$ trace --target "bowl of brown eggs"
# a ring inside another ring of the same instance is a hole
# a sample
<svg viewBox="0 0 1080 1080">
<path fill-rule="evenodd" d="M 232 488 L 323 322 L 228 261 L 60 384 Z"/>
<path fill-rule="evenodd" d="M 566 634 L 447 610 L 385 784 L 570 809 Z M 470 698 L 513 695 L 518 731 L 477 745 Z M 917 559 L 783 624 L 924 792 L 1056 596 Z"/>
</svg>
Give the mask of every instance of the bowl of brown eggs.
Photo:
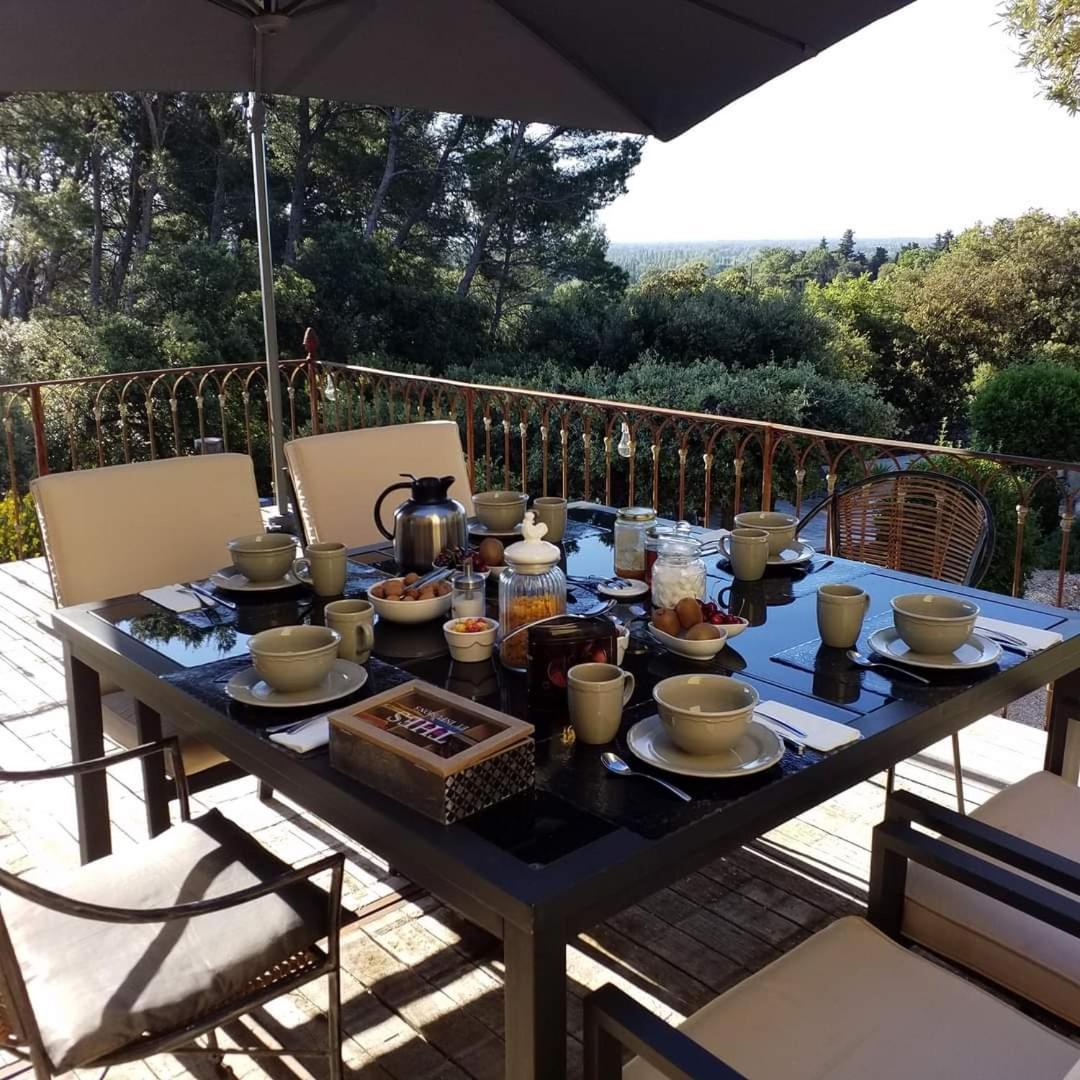
<svg viewBox="0 0 1080 1080">
<path fill-rule="evenodd" d="M 430 584 L 418 590 L 412 587 L 419 577 L 416 573 L 392 578 L 368 588 L 368 598 L 381 618 L 394 623 L 413 624 L 445 617 L 451 606 L 451 587 L 447 581 Z"/>
</svg>

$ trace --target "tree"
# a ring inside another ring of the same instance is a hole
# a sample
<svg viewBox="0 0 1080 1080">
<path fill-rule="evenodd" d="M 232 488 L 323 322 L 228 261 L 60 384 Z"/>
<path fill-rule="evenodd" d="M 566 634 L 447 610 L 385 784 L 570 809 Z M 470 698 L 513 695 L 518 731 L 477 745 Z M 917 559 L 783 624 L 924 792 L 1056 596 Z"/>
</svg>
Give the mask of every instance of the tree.
<svg viewBox="0 0 1080 1080">
<path fill-rule="evenodd" d="M 843 262 L 848 262 L 854 259 L 856 253 L 856 249 L 853 230 L 849 228 L 844 231 L 836 249 L 836 253 Z"/>
<path fill-rule="evenodd" d="M 1021 62 L 1034 71 L 1044 94 L 1049 100 L 1066 108 L 1071 115 L 1080 111 L 1080 0 L 1009 0 L 1000 11 L 1009 31 L 1019 42 Z"/>
</svg>

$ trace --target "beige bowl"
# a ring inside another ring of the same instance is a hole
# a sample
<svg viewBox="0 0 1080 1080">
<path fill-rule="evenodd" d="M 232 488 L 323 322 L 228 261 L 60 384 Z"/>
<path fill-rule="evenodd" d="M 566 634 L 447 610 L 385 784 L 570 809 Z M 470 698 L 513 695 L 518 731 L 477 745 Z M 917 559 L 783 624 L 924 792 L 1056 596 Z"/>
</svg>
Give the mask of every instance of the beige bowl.
<svg viewBox="0 0 1080 1080">
<path fill-rule="evenodd" d="M 253 582 L 268 582 L 280 580 L 291 568 L 296 556 L 296 542 L 293 536 L 280 533 L 262 533 L 243 536 L 229 541 L 227 545 L 234 565 L 243 575 Z"/>
<path fill-rule="evenodd" d="M 442 626 L 452 660 L 460 662 L 478 662 L 490 660 L 493 654 L 499 623 L 495 620 L 483 616 L 487 628 L 477 632 L 459 632 L 452 628 L 464 619 L 451 619 Z"/>
<path fill-rule="evenodd" d="M 893 598 L 891 602 L 896 630 L 903 641 L 915 652 L 931 655 L 946 655 L 953 652 L 971 636 L 979 611 L 978 605 L 960 598 L 941 594 L 927 593 L 923 594 L 906 594 Z"/>
<path fill-rule="evenodd" d="M 493 532 L 507 533 L 516 529 L 523 520 L 527 502 L 527 494 L 520 492 L 495 490 L 473 495 L 473 501 L 477 516 L 483 525 Z"/>
<path fill-rule="evenodd" d="M 794 515 L 778 512 L 755 511 L 742 513 L 735 516 L 735 523 L 738 527 L 764 529 L 769 535 L 769 554 L 775 556 L 794 543 L 798 520 Z"/>
<path fill-rule="evenodd" d="M 329 674 L 337 658 L 340 634 L 326 626 L 298 625 L 272 628 L 254 635 L 249 642 L 254 667 L 263 680 L 275 690 L 284 693 L 306 690 L 319 685 Z"/>
<path fill-rule="evenodd" d="M 373 595 L 369 592 L 367 596 L 380 618 L 392 623 L 413 624 L 427 622 L 440 617 L 445 617 L 451 606 L 452 600 L 452 593 L 421 600 L 412 601 L 382 598 Z"/>
<path fill-rule="evenodd" d="M 751 686 L 739 680 L 715 674 L 676 675 L 658 682 L 652 692 L 662 723 L 676 745 L 687 753 L 707 755 L 719 753 L 732 747 L 745 732 L 759 698 L 757 691 Z"/>
</svg>

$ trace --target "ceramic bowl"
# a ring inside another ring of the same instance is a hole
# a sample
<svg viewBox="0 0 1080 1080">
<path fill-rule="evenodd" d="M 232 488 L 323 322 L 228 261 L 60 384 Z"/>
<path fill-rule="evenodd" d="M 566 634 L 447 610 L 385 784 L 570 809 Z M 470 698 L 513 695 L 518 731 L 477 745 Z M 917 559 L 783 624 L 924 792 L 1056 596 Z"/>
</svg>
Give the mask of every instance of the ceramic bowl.
<svg viewBox="0 0 1080 1080">
<path fill-rule="evenodd" d="M 724 626 L 716 626 L 721 635 L 715 639 L 693 640 L 671 635 L 650 624 L 648 630 L 655 641 L 668 651 L 683 658 L 700 661 L 707 661 L 712 659 L 725 647 L 728 636 L 728 628 Z"/>
<path fill-rule="evenodd" d="M 452 628 L 463 619 L 451 619 L 442 626 L 451 657 L 456 662 L 479 662 L 488 660 L 493 656 L 498 627 L 498 621 L 485 617 L 483 621 L 488 625 L 486 630 L 475 632 L 459 632 Z"/>
<path fill-rule="evenodd" d="M 737 679 L 715 674 L 692 674 L 671 677 L 658 682 L 653 689 L 653 695 L 663 726 L 678 747 L 688 753 L 706 755 L 719 753 L 732 747 L 745 732 L 759 699 L 757 691 L 750 685 Z"/>
<path fill-rule="evenodd" d="M 484 526 L 493 532 L 507 533 L 516 529 L 523 520 L 527 502 L 527 494 L 519 492 L 495 490 L 476 494 L 472 497 L 477 517 Z"/>
<path fill-rule="evenodd" d="M 296 625 L 272 628 L 255 634 L 248 643 L 254 666 L 260 677 L 276 691 L 288 693 L 310 689 L 320 684 L 329 674 L 338 656 L 340 635 L 330 628 L 312 625 Z"/>
<path fill-rule="evenodd" d="M 367 599 L 371 602 L 380 618 L 394 623 L 405 624 L 423 623 L 445 616 L 450 609 L 452 600 L 452 593 L 423 600 L 406 600 L 379 598 L 368 592 Z"/>
<path fill-rule="evenodd" d="M 961 598 L 942 594 L 923 593 L 900 595 L 891 601 L 895 627 L 902 640 L 915 652 L 930 655 L 946 655 L 960 647 L 972 634 L 979 611 L 978 605 Z"/>
<path fill-rule="evenodd" d="M 769 552 L 771 556 L 779 555 L 784 549 L 792 545 L 794 541 L 798 520 L 794 515 L 778 512 L 757 511 L 741 513 L 735 517 L 735 525 L 746 528 L 763 529 L 769 534 Z"/>
<path fill-rule="evenodd" d="M 281 580 L 291 568 L 296 556 L 296 541 L 293 536 L 281 533 L 261 533 L 242 536 L 229 541 L 227 546 L 233 563 L 237 570 L 251 581 L 259 583 Z"/>
<path fill-rule="evenodd" d="M 750 625 L 748 619 L 740 616 L 734 616 L 739 621 L 720 625 L 719 628 L 725 631 L 727 639 L 730 640 L 741 634 Z"/>
</svg>

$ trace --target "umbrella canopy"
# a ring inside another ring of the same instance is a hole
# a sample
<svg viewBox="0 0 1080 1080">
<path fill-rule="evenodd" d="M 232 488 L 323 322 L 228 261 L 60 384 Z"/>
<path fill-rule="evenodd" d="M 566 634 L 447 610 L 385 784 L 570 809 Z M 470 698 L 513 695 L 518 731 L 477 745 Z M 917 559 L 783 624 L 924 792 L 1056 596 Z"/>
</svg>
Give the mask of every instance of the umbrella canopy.
<svg viewBox="0 0 1080 1080">
<path fill-rule="evenodd" d="M 261 93 L 278 93 L 538 121 L 568 126 L 648 134 L 669 140 L 741 96 L 871 22 L 906 5 L 908 0 L 503 0 L 0 0 L 0 92 L 39 91 L 98 92 L 124 90 L 251 92 L 252 144 L 275 484 L 279 506 L 288 492 L 282 450 L 282 425 Z"/>
</svg>

